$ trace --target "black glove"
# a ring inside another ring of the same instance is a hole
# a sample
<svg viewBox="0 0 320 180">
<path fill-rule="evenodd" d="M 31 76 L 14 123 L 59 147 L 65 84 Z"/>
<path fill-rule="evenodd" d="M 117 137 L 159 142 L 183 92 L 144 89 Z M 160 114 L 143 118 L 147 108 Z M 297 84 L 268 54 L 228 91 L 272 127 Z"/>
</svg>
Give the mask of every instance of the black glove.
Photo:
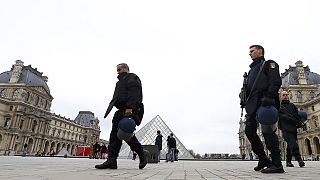
<svg viewBox="0 0 320 180">
<path fill-rule="evenodd" d="M 270 106 L 275 104 L 275 100 L 273 98 L 267 97 L 263 97 L 262 100 L 261 105 L 264 106 Z"/>
</svg>

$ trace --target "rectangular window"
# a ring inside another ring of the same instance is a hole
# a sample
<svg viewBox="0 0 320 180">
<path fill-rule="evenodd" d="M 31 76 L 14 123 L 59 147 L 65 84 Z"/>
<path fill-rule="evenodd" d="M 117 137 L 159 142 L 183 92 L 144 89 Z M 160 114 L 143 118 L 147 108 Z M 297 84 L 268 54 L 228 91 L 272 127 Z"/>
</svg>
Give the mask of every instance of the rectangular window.
<svg viewBox="0 0 320 180">
<path fill-rule="evenodd" d="M 11 118 L 5 118 L 5 122 L 4 127 L 9 127 L 10 126 L 10 122 Z"/>
</svg>

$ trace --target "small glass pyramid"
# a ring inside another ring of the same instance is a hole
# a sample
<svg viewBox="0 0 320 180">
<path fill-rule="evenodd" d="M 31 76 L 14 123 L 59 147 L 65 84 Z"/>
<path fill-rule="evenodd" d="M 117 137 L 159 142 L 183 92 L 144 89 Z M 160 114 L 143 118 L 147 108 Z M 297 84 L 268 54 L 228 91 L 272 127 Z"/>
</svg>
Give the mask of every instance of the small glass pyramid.
<svg viewBox="0 0 320 180">
<path fill-rule="evenodd" d="M 179 159 L 194 159 L 194 158 L 191 154 L 186 148 L 165 123 L 158 114 L 156 117 L 155 117 L 143 127 L 138 131 L 135 134 L 137 138 L 143 146 L 144 145 L 154 145 L 157 134 L 157 130 L 160 130 L 163 137 L 162 142 L 162 148 L 160 156 L 161 159 L 165 159 L 166 155 L 168 153 L 167 140 L 166 142 L 168 135 L 169 137 L 172 132 L 174 135 L 175 140 L 176 138 L 177 149 L 179 150 L 179 154 L 178 155 Z M 129 146 L 128 147 L 127 143 L 123 142 L 119 155 L 119 158 L 130 158 L 132 157 L 132 153 Z"/>
</svg>

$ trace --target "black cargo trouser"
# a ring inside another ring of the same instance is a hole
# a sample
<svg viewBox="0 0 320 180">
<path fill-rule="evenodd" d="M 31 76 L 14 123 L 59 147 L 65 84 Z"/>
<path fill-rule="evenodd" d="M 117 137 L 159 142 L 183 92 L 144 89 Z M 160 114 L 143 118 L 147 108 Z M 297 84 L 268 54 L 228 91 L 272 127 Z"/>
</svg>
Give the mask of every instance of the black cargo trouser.
<svg viewBox="0 0 320 180">
<path fill-rule="evenodd" d="M 108 157 L 113 158 L 117 158 L 122 145 L 122 140 L 121 140 L 117 137 L 118 127 L 119 122 L 124 116 L 124 110 L 119 110 L 115 112 L 112 122 L 112 129 L 110 135 L 109 143 L 108 148 Z M 136 151 L 140 158 L 143 154 L 143 148 L 141 144 L 138 140 L 135 135 L 134 135 L 129 142 L 126 143 L 130 146 L 131 150 Z"/>
<path fill-rule="evenodd" d="M 259 159 L 263 160 L 267 158 L 264 149 L 262 142 L 257 134 L 257 131 L 258 123 L 256 120 L 256 114 L 254 113 L 255 114 L 247 115 L 247 116 L 245 124 L 246 124 L 245 131 L 245 133 L 247 137 L 251 144 L 253 152 L 258 155 Z M 281 165 L 281 152 L 279 146 L 279 142 L 278 137 L 275 132 L 271 133 L 262 133 L 265 140 L 265 143 L 267 148 L 271 153 L 272 162 L 276 165 Z"/>
<path fill-rule="evenodd" d="M 286 157 L 288 162 L 292 160 L 292 156 L 299 157 L 301 157 L 301 155 L 299 151 L 299 147 L 297 141 L 297 131 L 293 132 L 283 131 L 282 132 L 283 137 L 287 143 L 286 153 Z"/>
</svg>

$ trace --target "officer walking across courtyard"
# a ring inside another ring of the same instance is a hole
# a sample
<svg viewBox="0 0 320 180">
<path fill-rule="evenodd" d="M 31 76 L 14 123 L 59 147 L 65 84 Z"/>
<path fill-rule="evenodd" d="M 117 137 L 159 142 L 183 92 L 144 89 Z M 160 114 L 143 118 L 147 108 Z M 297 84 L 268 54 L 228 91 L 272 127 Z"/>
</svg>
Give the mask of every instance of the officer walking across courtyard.
<svg viewBox="0 0 320 180">
<path fill-rule="evenodd" d="M 133 73 L 129 73 L 129 67 L 126 63 L 122 63 L 117 65 L 118 78 L 119 80 L 116 85 L 113 97 L 111 101 L 105 114 L 104 118 L 106 118 L 114 106 L 119 110 L 115 112 L 112 121 L 112 130 L 111 130 L 108 148 L 108 156 L 107 161 L 99 165 L 96 165 L 95 168 L 100 169 L 117 169 L 117 160 L 122 143 L 122 139 L 119 139 L 119 124 L 122 119 L 126 119 L 130 118 L 134 120 L 135 125 L 140 125 L 143 115 L 144 111 L 142 101 L 142 87 L 141 82 L 138 76 Z M 145 151 L 140 143 L 134 134 L 131 134 L 129 139 L 126 139 L 126 143 L 130 146 L 131 150 L 135 151 L 138 155 L 140 160 L 139 165 L 139 169 L 142 169 L 146 166 L 147 162 L 148 151 Z"/>
<path fill-rule="evenodd" d="M 283 167 L 281 162 L 281 158 L 279 146 L 279 141 L 274 128 L 276 124 L 272 124 L 264 130 L 262 128 L 262 133 L 265 140 L 266 145 L 268 149 L 271 153 L 271 162 L 265 152 L 262 142 L 257 134 L 257 130 L 258 124 L 256 116 L 257 116 L 257 111 L 259 107 L 268 107 L 273 106 L 277 109 L 279 109 L 279 98 L 278 91 L 281 85 L 281 78 L 279 72 L 279 66 L 275 61 L 271 60 L 265 61 L 264 54 L 264 48 L 259 45 L 253 45 L 248 49 L 250 49 L 249 54 L 253 61 L 250 65 L 250 69 L 246 81 L 245 93 L 247 98 L 243 105 L 246 111 L 245 133 L 247 137 L 251 144 L 253 152 L 258 156 L 259 160 L 258 165 L 253 169 L 256 171 L 260 171 L 260 169 L 262 173 L 284 173 Z"/>
<path fill-rule="evenodd" d="M 289 167 L 294 167 L 294 166 L 291 161 L 292 160 L 292 156 L 294 156 L 300 167 L 304 167 L 306 165 L 305 164 L 302 159 L 299 150 L 299 146 L 297 142 L 297 124 L 294 120 L 293 118 L 299 118 L 298 111 L 297 107 L 292 103 L 289 100 L 289 93 L 286 91 L 282 91 L 280 96 L 281 100 L 281 106 L 279 114 L 279 118 L 280 128 L 282 132 L 283 137 L 287 143 L 286 156 L 286 166 Z"/>
</svg>

